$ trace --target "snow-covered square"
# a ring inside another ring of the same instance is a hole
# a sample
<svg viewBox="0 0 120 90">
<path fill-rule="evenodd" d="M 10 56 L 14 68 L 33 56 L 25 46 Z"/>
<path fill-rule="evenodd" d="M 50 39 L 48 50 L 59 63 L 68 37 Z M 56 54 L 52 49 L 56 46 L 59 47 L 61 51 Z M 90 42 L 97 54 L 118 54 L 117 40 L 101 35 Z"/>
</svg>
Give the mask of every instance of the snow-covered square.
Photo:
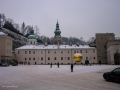
<svg viewBox="0 0 120 90">
<path fill-rule="evenodd" d="M 104 72 L 110 71 L 116 68 L 116 67 L 120 67 L 120 65 L 96 65 L 90 66 L 74 65 L 74 69 L 73 72 L 71 72 L 70 67 L 70 65 L 60 65 L 59 69 L 57 66 L 58 65 L 53 65 L 51 69 L 50 66 L 51 65 L 18 65 L 18 66 L 0 67 L 0 90 L 118 90 L 120 89 L 120 85 L 119 83 L 111 82 L 106 82 L 103 78 L 103 76 L 102 76 Z"/>
</svg>

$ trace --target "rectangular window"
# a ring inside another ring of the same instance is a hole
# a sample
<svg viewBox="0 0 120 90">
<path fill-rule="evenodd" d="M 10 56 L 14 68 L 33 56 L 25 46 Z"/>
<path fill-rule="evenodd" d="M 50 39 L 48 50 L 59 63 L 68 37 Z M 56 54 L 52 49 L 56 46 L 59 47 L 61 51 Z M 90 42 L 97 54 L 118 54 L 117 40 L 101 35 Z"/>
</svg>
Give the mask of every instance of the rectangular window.
<svg viewBox="0 0 120 90">
<path fill-rule="evenodd" d="M 92 58 L 95 59 L 95 57 Z"/>
<path fill-rule="evenodd" d="M 35 54 L 35 51 L 33 51 L 33 54 Z"/>
<path fill-rule="evenodd" d="M 41 60 L 43 60 L 43 57 L 41 57 Z"/>
<path fill-rule="evenodd" d="M 28 59 L 31 60 L 31 58 Z"/>
<path fill-rule="evenodd" d="M 35 58 L 32 59 L 35 60 Z"/>
<path fill-rule="evenodd" d="M 69 54 L 69 49 L 68 52 Z"/>
<path fill-rule="evenodd" d="M 50 57 L 48 57 L 48 60 L 50 60 Z"/>
<path fill-rule="evenodd" d="M 56 50 L 53 52 L 56 53 Z"/>
<path fill-rule="evenodd" d="M 27 51 L 25 51 L 25 54 L 27 54 Z"/>
<path fill-rule="evenodd" d="M 54 60 L 56 60 L 56 57 L 54 57 Z"/>
<path fill-rule="evenodd" d="M 18 51 L 18 54 L 20 54 L 20 51 Z"/>
<path fill-rule="evenodd" d="M 41 51 L 41 54 L 43 54 L 43 51 Z"/>
<path fill-rule="evenodd" d="M 79 51 L 76 52 L 79 53 Z"/>
<path fill-rule="evenodd" d="M 74 53 L 76 53 L 76 50 L 74 50 Z"/>
<path fill-rule="evenodd" d="M 82 53 L 82 50 L 80 50 L 80 53 Z"/>
<path fill-rule="evenodd" d="M 63 57 L 61 57 L 61 60 L 63 60 Z"/>
<path fill-rule="evenodd" d="M 86 52 L 87 54 L 87 49 Z"/>
<path fill-rule="evenodd" d="M 27 58 L 24 59 L 27 60 Z"/>
<path fill-rule="evenodd" d="M 70 57 L 68 57 L 68 60 L 70 60 Z"/>
<path fill-rule="evenodd" d="M 95 53 L 95 50 L 93 50 L 93 53 Z"/>
<path fill-rule="evenodd" d="M 29 51 L 29 54 L 31 54 L 31 51 Z"/>
<path fill-rule="evenodd" d="M 86 60 L 88 60 L 88 57 L 86 57 Z"/>
</svg>

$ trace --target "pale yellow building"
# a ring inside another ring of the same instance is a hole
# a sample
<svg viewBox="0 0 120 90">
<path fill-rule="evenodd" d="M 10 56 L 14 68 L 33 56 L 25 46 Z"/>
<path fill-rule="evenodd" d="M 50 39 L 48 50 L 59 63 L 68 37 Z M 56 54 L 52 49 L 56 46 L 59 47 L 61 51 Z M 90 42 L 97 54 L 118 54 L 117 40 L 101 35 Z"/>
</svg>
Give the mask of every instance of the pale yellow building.
<svg viewBox="0 0 120 90">
<path fill-rule="evenodd" d="M 4 61 L 11 60 L 13 58 L 12 49 L 12 43 L 13 39 L 11 38 L 6 34 L 2 32 L 0 32 L 0 64 L 2 59 Z"/>
<path fill-rule="evenodd" d="M 15 50 L 16 56 L 16 61 L 17 59 L 19 63 L 22 64 L 51 64 L 49 63 L 57 64 L 59 62 L 61 64 L 68 64 L 75 63 L 73 59 L 74 54 L 77 53 L 81 53 L 83 57 L 82 63 L 84 63 L 86 59 L 89 60 L 90 63 L 97 63 L 97 53 L 96 48 L 91 47 L 84 45 L 78 45 L 80 46 L 75 45 L 69 46 L 71 45 L 60 45 L 58 48 L 58 45 L 46 45 L 48 46 L 42 45 L 25 45 L 25 46 L 18 48 Z"/>
</svg>

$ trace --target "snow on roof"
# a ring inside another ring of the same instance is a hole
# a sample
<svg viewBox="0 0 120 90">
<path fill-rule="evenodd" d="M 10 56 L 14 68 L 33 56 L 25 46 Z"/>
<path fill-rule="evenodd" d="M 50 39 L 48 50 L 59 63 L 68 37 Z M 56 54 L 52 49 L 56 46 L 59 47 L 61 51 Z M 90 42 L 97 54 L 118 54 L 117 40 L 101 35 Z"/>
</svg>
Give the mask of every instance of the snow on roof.
<svg viewBox="0 0 120 90">
<path fill-rule="evenodd" d="M 58 45 L 46 45 L 48 46 L 42 45 L 27 45 L 23 46 L 16 49 L 58 49 Z M 80 48 L 85 49 L 89 49 L 87 48 L 92 49 L 96 48 L 95 47 L 91 47 L 87 45 L 78 45 L 80 46 L 75 45 L 69 46 L 71 45 L 61 45 L 60 44 L 59 49 L 82 49 Z"/>
<path fill-rule="evenodd" d="M 0 35 L 8 35 L 2 32 L 0 32 Z"/>
</svg>

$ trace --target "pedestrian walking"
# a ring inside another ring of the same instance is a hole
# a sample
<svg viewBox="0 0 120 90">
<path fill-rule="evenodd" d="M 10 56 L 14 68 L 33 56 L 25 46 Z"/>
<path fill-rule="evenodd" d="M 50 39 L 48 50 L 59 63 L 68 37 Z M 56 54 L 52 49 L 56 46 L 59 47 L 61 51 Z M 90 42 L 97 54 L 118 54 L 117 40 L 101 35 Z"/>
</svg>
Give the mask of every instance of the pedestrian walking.
<svg viewBox="0 0 120 90">
<path fill-rule="evenodd" d="M 57 65 L 59 69 L 59 61 L 57 64 Z"/>
<path fill-rule="evenodd" d="M 74 67 L 72 63 L 71 65 L 71 72 L 73 72 L 73 67 Z"/>
<path fill-rule="evenodd" d="M 52 68 L 52 62 L 50 65 L 50 68 Z"/>
<path fill-rule="evenodd" d="M 99 63 L 101 66 L 101 61 L 99 59 Z"/>
</svg>

